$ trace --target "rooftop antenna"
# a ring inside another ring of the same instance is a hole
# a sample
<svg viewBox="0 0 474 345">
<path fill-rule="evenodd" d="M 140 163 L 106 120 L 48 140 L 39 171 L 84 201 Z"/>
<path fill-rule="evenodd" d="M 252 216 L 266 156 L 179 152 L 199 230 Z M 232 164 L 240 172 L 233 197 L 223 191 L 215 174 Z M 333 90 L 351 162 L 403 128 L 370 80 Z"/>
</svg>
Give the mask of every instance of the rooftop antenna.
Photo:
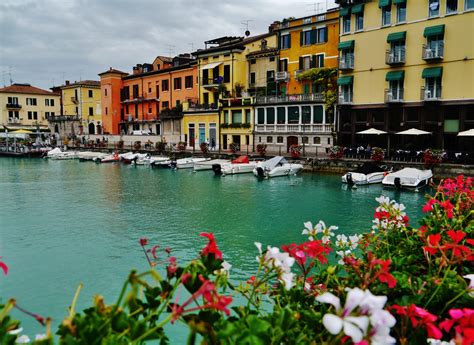
<svg viewBox="0 0 474 345">
<path fill-rule="evenodd" d="M 323 0 L 325 1 L 314 2 L 316 3 L 311 3 L 307 4 L 308 7 L 312 7 L 311 13 L 312 11 L 314 14 L 318 14 L 323 13 L 327 10 L 328 6 L 328 0 Z"/>
<path fill-rule="evenodd" d="M 194 50 L 194 45 L 192 42 L 187 44 L 190 46 L 191 50 L 192 53 Z"/>
<path fill-rule="evenodd" d="M 13 67 L 9 66 L 9 73 L 8 71 L 9 75 L 9 80 L 11 86 L 13 84 L 12 73 L 12 68 Z"/>
<path fill-rule="evenodd" d="M 253 21 L 254 20 L 246 19 L 248 20 L 243 20 L 242 19 L 241 24 L 245 30 L 245 34 L 247 37 L 250 36 L 249 25 L 249 23 Z"/>
<path fill-rule="evenodd" d="M 175 47 L 176 47 L 175 45 L 167 44 L 167 48 L 169 53 L 169 57 L 172 58 L 173 56 L 174 50 L 175 52 Z"/>
</svg>

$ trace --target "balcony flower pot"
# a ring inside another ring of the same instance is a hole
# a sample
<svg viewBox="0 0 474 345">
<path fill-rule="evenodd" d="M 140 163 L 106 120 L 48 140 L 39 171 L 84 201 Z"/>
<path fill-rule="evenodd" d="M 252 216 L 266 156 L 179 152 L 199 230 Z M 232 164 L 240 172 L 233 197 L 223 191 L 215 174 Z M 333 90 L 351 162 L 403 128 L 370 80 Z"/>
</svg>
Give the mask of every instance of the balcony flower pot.
<svg viewBox="0 0 474 345">
<path fill-rule="evenodd" d="M 384 159 L 384 153 L 383 149 L 382 149 L 378 147 L 374 147 L 372 150 L 371 154 L 371 158 L 373 161 L 378 163 L 383 161 Z"/>
<path fill-rule="evenodd" d="M 240 150 L 240 146 L 236 143 L 231 143 L 229 146 L 230 151 L 235 154 L 237 152 Z"/>
<path fill-rule="evenodd" d="M 186 143 L 181 141 L 177 144 L 177 149 L 182 152 L 186 150 Z"/>
</svg>

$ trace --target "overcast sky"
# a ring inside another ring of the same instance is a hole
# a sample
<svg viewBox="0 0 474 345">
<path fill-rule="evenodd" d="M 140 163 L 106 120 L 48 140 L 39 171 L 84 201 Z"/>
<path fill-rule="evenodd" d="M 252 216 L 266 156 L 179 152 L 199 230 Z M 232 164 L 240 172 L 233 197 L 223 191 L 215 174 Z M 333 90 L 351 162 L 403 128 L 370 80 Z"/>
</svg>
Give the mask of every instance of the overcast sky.
<svg viewBox="0 0 474 345">
<path fill-rule="evenodd" d="M 246 29 L 242 22 L 249 20 L 249 29 L 252 35 L 266 32 L 273 21 L 289 17 L 300 17 L 314 14 L 315 8 L 334 7 L 334 0 L 241 0 L 237 1 L 215 0 L 0 0 L 0 60 L 1 86 L 10 84 L 10 75 L 13 82 L 28 83 L 43 88 L 63 84 L 64 80 L 99 79 L 97 74 L 111 67 L 129 72 L 136 63 L 152 62 L 157 55 L 175 55 L 204 47 L 205 40 L 227 35 L 243 35 Z"/>
</svg>

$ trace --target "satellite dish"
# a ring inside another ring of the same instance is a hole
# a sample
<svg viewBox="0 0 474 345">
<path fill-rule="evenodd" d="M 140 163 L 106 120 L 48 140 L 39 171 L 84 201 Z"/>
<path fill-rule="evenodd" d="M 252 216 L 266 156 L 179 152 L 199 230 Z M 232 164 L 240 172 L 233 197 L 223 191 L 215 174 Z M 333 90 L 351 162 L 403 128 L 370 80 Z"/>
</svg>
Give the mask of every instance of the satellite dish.
<svg viewBox="0 0 474 345">
<path fill-rule="evenodd" d="M 246 29 L 245 34 L 247 37 L 250 36 L 250 32 L 251 31 L 247 30 Z"/>
</svg>

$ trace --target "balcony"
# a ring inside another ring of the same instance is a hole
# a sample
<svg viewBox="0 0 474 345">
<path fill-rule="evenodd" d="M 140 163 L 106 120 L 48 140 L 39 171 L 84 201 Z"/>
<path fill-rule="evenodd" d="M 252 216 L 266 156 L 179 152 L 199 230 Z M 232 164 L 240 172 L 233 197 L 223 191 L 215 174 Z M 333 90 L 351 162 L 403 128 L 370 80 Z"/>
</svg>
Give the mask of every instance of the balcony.
<svg viewBox="0 0 474 345">
<path fill-rule="evenodd" d="M 212 111 L 216 111 L 218 110 L 218 106 L 217 105 L 212 103 L 210 104 L 205 103 L 203 104 L 193 103 L 189 103 L 189 107 L 184 109 L 185 112 L 193 112 Z"/>
<path fill-rule="evenodd" d="M 219 100 L 220 103 L 225 107 L 244 106 L 252 105 L 253 103 L 253 98 L 245 97 L 247 98 L 228 98 Z"/>
<path fill-rule="evenodd" d="M 220 83 L 215 79 L 209 78 L 203 78 L 201 79 L 202 83 L 202 86 L 207 89 L 211 89 L 215 90 L 219 87 Z"/>
<path fill-rule="evenodd" d="M 351 105 L 353 101 L 352 96 L 352 94 L 344 93 L 343 94 L 339 96 L 338 101 L 339 105 Z"/>
<path fill-rule="evenodd" d="M 439 86 L 440 87 L 435 87 L 427 89 L 424 87 L 421 88 L 421 100 L 424 101 L 437 101 L 441 100 L 441 87 Z"/>
<path fill-rule="evenodd" d="M 422 55 L 422 59 L 429 62 L 432 61 L 434 62 L 438 61 L 443 60 L 444 56 L 444 41 L 439 41 L 438 43 L 429 45 L 423 45 Z"/>
<path fill-rule="evenodd" d="M 71 102 L 75 104 L 78 104 L 79 102 L 77 97 L 71 97 Z"/>
<path fill-rule="evenodd" d="M 17 124 L 21 123 L 21 120 L 18 118 L 8 118 L 8 124 Z"/>
<path fill-rule="evenodd" d="M 15 103 L 7 103 L 6 106 L 7 109 L 12 109 L 17 110 L 22 108 L 23 107 L 19 104 Z"/>
<path fill-rule="evenodd" d="M 314 93 L 312 94 L 297 94 L 293 95 L 275 96 L 261 96 L 256 98 L 255 104 L 267 104 L 290 103 L 314 102 L 324 102 L 324 96 L 320 93 Z"/>
<path fill-rule="evenodd" d="M 79 116 L 75 115 L 59 115 L 55 116 L 47 116 L 46 119 L 50 122 L 58 122 L 75 121 L 80 121 L 81 119 Z"/>
<path fill-rule="evenodd" d="M 385 98 L 385 103 L 398 103 L 403 102 L 404 91 L 403 87 L 402 89 L 394 89 L 390 90 L 386 89 L 385 91 L 385 95 L 384 100 Z"/>
<path fill-rule="evenodd" d="M 386 51 L 386 64 L 391 65 L 398 65 L 405 64 L 406 60 L 406 49 L 404 46 L 403 48 L 395 49 L 390 49 Z"/>
<path fill-rule="evenodd" d="M 354 69 L 354 54 L 352 53 L 349 53 L 342 55 L 340 59 L 339 60 L 339 69 L 342 70 L 350 70 Z"/>
<path fill-rule="evenodd" d="M 306 70 L 298 70 L 294 71 L 294 78 L 296 79 L 299 77 L 297 76 L 301 74 Z"/>
<path fill-rule="evenodd" d="M 255 132 L 268 133 L 289 133 L 287 132 L 296 133 L 331 133 L 334 129 L 332 124 L 256 124 L 255 127 Z"/>
<path fill-rule="evenodd" d="M 281 72 L 276 72 L 275 79 L 275 81 L 288 81 L 289 79 L 289 73 L 286 71 L 279 71 Z"/>
</svg>

